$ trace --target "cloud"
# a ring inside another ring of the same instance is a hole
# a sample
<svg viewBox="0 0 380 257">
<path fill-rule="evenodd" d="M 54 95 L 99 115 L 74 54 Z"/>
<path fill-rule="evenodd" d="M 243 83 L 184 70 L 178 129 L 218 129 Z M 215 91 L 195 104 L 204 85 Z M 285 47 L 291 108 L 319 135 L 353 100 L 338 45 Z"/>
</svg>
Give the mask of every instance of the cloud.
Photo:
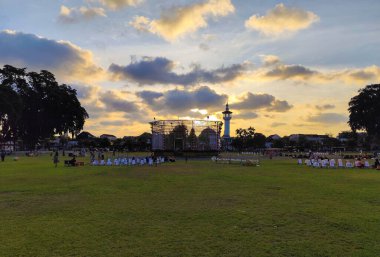
<svg viewBox="0 0 380 257">
<path fill-rule="evenodd" d="M 271 127 L 278 127 L 287 125 L 287 123 L 279 122 L 273 122 L 271 125 Z"/>
<path fill-rule="evenodd" d="M 62 5 L 60 9 L 60 13 L 58 19 L 60 22 L 65 23 L 74 23 L 79 22 L 85 20 L 89 20 L 93 19 L 97 17 L 106 17 L 105 11 L 103 8 L 91 7 L 89 7 L 69 8 L 63 5 Z"/>
<path fill-rule="evenodd" d="M 101 102 L 105 104 L 107 110 L 110 111 L 121 112 L 130 113 L 134 113 L 139 111 L 139 108 L 136 103 L 125 100 L 118 96 L 113 92 L 111 91 L 106 91 L 108 92 L 104 92 L 100 98 Z"/>
<path fill-rule="evenodd" d="M 267 12 L 265 16 L 261 16 L 255 15 L 251 16 L 245 23 L 246 27 L 260 32 L 265 35 L 270 36 L 274 36 L 283 34 L 287 32 L 295 32 L 307 28 L 319 20 L 318 16 L 312 12 L 293 7 L 288 8 L 283 3 L 278 4 L 272 9 Z"/>
<path fill-rule="evenodd" d="M 274 55 L 263 55 L 262 57 L 262 61 L 265 67 L 266 66 L 270 66 L 275 65 L 280 63 L 281 61 L 279 57 Z"/>
<path fill-rule="evenodd" d="M 109 9 L 113 10 L 117 10 L 122 8 L 132 6 L 136 6 L 144 1 L 142 0 L 99 0 L 99 1 L 101 4 Z"/>
<path fill-rule="evenodd" d="M 335 105 L 331 104 L 325 104 L 323 105 L 317 105 L 314 107 L 318 110 L 322 110 L 320 111 L 325 110 L 334 109 L 335 107 Z"/>
<path fill-rule="evenodd" d="M 137 93 L 137 95 L 144 100 L 144 102 L 148 104 L 148 105 L 155 104 L 156 99 L 164 96 L 164 94 L 162 93 L 151 91 L 142 91 Z"/>
<path fill-rule="evenodd" d="M 266 73 L 266 77 L 269 77 L 286 80 L 284 79 L 294 78 L 307 79 L 318 73 L 317 71 L 314 71 L 310 69 L 300 65 L 281 65 L 283 64 L 276 66 L 275 68 L 271 70 Z"/>
<path fill-rule="evenodd" d="M 337 73 L 347 82 L 361 83 L 370 81 L 371 82 L 378 82 L 380 79 L 380 67 L 374 65 L 372 66 L 371 66 L 359 69 L 355 69 L 349 70 L 345 72 L 341 72 L 341 74 Z"/>
<path fill-rule="evenodd" d="M 345 115 L 337 113 L 321 113 L 316 115 L 310 116 L 307 119 L 308 122 L 322 123 L 333 124 L 339 123 L 343 123 L 348 121 L 348 117 Z"/>
<path fill-rule="evenodd" d="M 168 41 L 173 41 L 186 35 L 197 31 L 197 30 L 208 26 L 208 18 L 213 18 L 222 17 L 234 12 L 235 9 L 230 0 L 208 0 L 200 3 L 196 3 L 185 6 L 174 7 L 163 13 L 159 19 L 150 20 L 149 18 L 142 16 L 137 16 L 130 23 L 131 26 L 140 31 L 147 32 L 158 35 Z"/>
<path fill-rule="evenodd" d="M 76 88 L 78 98 L 79 98 L 82 100 L 88 100 L 93 98 L 99 90 L 99 87 L 94 86 L 90 85 L 85 85 L 73 84 L 75 85 L 71 85 L 75 90 Z"/>
<path fill-rule="evenodd" d="M 210 49 L 209 45 L 205 44 L 206 43 L 202 43 L 200 44 L 199 45 L 199 49 L 204 50 L 202 51 L 206 51 L 210 50 Z"/>
<path fill-rule="evenodd" d="M 81 48 L 67 41 L 57 41 L 48 39 L 31 34 L 27 34 L 7 30 L 0 32 L 0 64 L 7 64 L 22 67 L 26 67 L 30 70 L 40 70 L 44 69 L 52 72 L 64 79 L 70 81 L 78 81 L 91 82 L 97 80 L 103 79 L 104 71 L 94 63 L 92 52 Z"/>
<path fill-rule="evenodd" d="M 236 114 L 232 117 L 235 119 L 244 119 L 242 120 L 251 119 L 255 119 L 259 117 L 259 115 L 257 113 L 253 112 L 245 112 L 237 114 Z"/>
<path fill-rule="evenodd" d="M 132 63 L 126 66 L 122 66 L 112 63 L 108 70 L 113 74 L 115 79 L 125 79 L 137 82 L 141 85 L 166 84 L 181 85 L 187 86 L 196 84 L 202 82 L 214 84 L 233 80 L 243 73 L 249 64 L 237 64 L 226 67 L 222 67 L 211 71 L 205 70 L 198 66 L 195 66 L 189 73 L 179 74 L 172 71 L 175 67 L 174 62 L 163 57 L 151 58 L 145 57 L 140 61 Z"/>
<path fill-rule="evenodd" d="M 137 92 L 136 95 L 144 101 L 151 109 L 155 111 L 173 114 L 182 114 L 187 113 L 194 109 L 203 110 L 220 110 L 226 102 L 228 98 L 227 95 L 217 93 L 213 90 L 206 86 L 203 86 L 190 91 L 177 89 L 165 91 L 161 93 L 159 93 L 152 91 L 145 91 Z"/>
<path fill-rule="evenodd" d="M 340 81 L 346 84 L 352 84 L 375 83 L 380 80 L 380 67 L 376 66 L 376 65 L 360 68 L 343 69 L 339 70 L 321 71 L 316 70 L 300 65 L 288 65 L 280 63 L 268 70 L 265 67 L 253 72 L 249 75 L 254 79 L 274 80 L 290 80 L 307 82 L 314 83 L 325 83 L 333 81 Z"/>
<path fill-rule="evenodd" d="M 104 126 L 115 126 L 119 127 L 120 126 L 131 125 L 131 123 L 125 120 L 114 120 L 110 121 L 101 121 L 100 124 Z"/>
<path fill-rule="evenodd" d="M 275 100 L 271 105 L 271 106 L 267 108 L 268 111 L 283 112 L 285 112 L 294 107 L 287 102 L 288 101 Z"/>
<path fill-rule="evenodd" d="M 267 94 L 254 94 L 250 92 L 247 92 L 246 94 L 239 98 L 239 101 L 231 104 L 231 108 L 233 108 L 239 110 L 254 110 L 266 108 L 267 111 L 284 112 L 290 110 L 293 106 L 291 105 L 286 101 L 277 100 L 274 96 Z"/>
</svg>

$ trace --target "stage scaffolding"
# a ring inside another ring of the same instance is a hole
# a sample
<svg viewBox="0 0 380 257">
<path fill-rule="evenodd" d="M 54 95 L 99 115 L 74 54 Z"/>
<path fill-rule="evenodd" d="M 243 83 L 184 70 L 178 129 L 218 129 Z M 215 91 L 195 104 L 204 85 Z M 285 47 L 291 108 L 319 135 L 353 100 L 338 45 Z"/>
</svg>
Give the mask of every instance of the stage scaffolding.
<svg viewBox="0 0 380 257">
<path fill-rule="evenodd" d="M 159 120 L 150 122 L 152 133 L 152 151 L 171 151 L 175 152 L 198 151 L 219 151 L 221 148 L 221 138 L 220 136 L 223 124 L 221 121 L 199 120 Z"/>
</svg>

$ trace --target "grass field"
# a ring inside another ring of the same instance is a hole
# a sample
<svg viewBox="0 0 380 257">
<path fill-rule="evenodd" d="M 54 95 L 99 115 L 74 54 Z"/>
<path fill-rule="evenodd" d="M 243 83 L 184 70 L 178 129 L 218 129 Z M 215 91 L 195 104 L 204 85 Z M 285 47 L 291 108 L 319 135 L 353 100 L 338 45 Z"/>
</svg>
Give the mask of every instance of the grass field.
<svg viewBox="0 0 380 257">
<path fill-rule="evenodd" d="M 260 167 L 214 164 L 209 161 L 178 162 L 157 167 L 98 167 L 54 168 L 50 157 L 23 157 L 17 163 L 8 159 L 0 165 L 0 256 L 168 256 L 380 256 L 380 172 L 372 170 L 316 169 L 296 165 L 294 160 L 281 160 L 263 161 Z"/>
</svg>

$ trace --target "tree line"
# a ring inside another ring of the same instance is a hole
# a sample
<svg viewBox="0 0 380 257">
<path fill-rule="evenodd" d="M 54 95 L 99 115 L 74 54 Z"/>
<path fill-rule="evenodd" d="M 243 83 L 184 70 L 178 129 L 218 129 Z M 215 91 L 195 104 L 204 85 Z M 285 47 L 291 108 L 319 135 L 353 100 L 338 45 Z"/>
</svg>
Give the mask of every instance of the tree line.
<svg viewBox="0 0 380 257">
<path fill-rule="evenodd" d="M 89 116 L 85 109 L 81 105 L 78 99 L 76 90 L 65 84 L 59 84 L 51 72 L 44 70 L 38 72 L 27 72 L 26 68 L 18 68 L 8 65 L 4 65 L 0 70 L 0 143 L 22 140 L 23 144 L 28 148 L 33 148 L 38 142 L 47 138 L 51 138 L 55 135 L 61 135 L 65 133 L 70 133 L 74 135 L 80 132 L 83 128 L 85 121 Z"/>
</svg>

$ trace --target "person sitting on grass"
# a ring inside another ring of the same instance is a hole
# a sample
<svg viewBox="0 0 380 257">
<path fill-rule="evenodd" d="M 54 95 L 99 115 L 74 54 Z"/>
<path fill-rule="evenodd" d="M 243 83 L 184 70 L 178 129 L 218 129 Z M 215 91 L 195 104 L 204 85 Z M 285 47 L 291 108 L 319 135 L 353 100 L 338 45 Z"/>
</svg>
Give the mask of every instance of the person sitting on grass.
<svg viewBox="0 0 380 257">
<path fill-rule="evenodd" d="M 358 159 L 356 159 L 355 163 L 355 167 L 359 168 L 363 168 L 364 166 L 364 165 L 359 157 Z"/>
<path fill-rule="evenodd" d="M 74 154 L 72 158 L 70 161 L 71 166 L 75 166 L 76 162 L 76 157 Z"/>
<path fill-rule="evenodd" d="M 375 160 L 375 164 L 374 162 L 373 168 L 376 169 L 380 170 L 380 163 L 378 158 L 376 159 Z"/>
</svg>

